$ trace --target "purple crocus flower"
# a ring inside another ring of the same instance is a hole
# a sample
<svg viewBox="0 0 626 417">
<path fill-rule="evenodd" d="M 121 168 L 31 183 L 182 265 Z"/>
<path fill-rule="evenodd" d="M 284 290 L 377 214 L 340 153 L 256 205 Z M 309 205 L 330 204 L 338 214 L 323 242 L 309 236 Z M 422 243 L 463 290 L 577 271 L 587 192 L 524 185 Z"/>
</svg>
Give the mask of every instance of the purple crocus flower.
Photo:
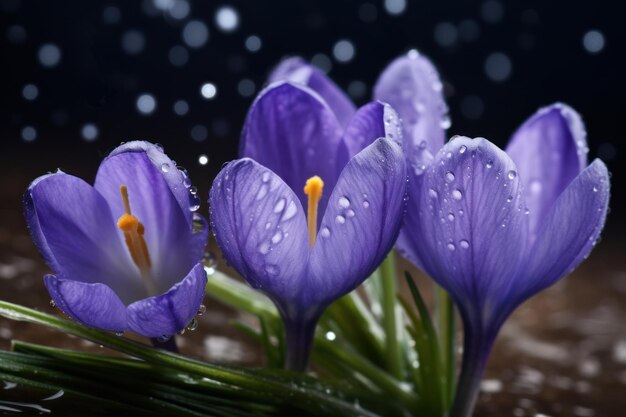
<svg viewBox="0 0 626 417">
<path fill-rule="evenodd" d="M 292 369 L 305 369 L 316 324 L 324 309 L 334 300 L 353 290 L 374 271 L 394 244 L 401 224 L 406 184 L 405 162 L 401 147 L 389 138 L 374 139 L 371 135 L 385 136 L 384 105 L 375 102 L 358 112 L 343 132 L 334 114 L 320 96 L 303 86 L 280 83 L 271 86 L 260 94 L 250 110 L 243 133 L 242 153 L 255 157 L 236 160 L 225 166 L 214 181 L 210 196 L 212 226 L 219 246 L 228 262 L 254 287 L 264 292 L 274 301 L 284 321 L 287 338 L 287 366 Z M 350 144 L 371 143 L 350 159 Z"/>
<path fill-rule="evenodd" d="M 200 261 L 207 238 L 207 228 L 204 219 L 190 210 L 189 179 L 159 147 L 146 142 L 135 141 L 118 146 L 100 165 L 94 186 L 60 171 L 37 178 L 29 187 L 24 197 L 25 216 L 35 244 L 55 274 L 44 276 L 44 282 L 55 304 L 70 317 L 87 326 L 118 332 L 130 330 L 150 338 L 170 336 L 185 328 L 197 313 L 204 294 L 206 275 Z"/>
<path fill-rule="evenodd" d="M 415 50 L 411 50 L 388 65 L 381 74 L 374 88 L 373 95 L 375 99 L 388 104 L 397 111 L 402 123 L 402 145 L 406 158 L 414 169 L 423 170 L 431 157 L 443 146 L 445 139 L 445 131 L 450 125 L 447 106 L 443 97 L 443 85 L 433 64 L 424 56 Z M 346 126 L 356 112 L 355 106 L 340 88 L 322 72 L 299 57 L 292 57 L 281 62 L 272 72 L 269 78 L 270 82 L 283 80 L 305 85 L 320 95 L 332 110 L 342 126 Z"/>
<path fill-rule="evenodd" d="M 598 159 L 587 166 L 585 135 L 580 117 L 567 106 L 559 104 L 541 110 L 516 132 L 505 153 L 484 138 L 457 137 L 445 144 L 422 174 L 411 173 L 408 189 L 409 205 L 397 247 L 409 260 L 424 270 L 452 295 L 463 319 L 465 339 L 464 361 L 452 416 L 470 415 L 479 388 L 479 384 L 490 350 L 500 328 L 514 309 L 531 296 L 549 286 L 571 271 L 589 255 L 603 227 L 608 207 L 610 183 L 606 166 Z"/>
</svg>

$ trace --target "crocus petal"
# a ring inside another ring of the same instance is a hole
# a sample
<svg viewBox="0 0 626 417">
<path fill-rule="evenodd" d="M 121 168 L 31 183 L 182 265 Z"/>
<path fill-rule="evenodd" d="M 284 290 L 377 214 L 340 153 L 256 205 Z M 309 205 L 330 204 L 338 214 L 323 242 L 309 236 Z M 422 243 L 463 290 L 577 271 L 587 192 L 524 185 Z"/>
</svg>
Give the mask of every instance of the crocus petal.
<svg viewBox="0 0 626 417">
<path fill-rule="evenodd" d="M 558 198 L 538 228 L 537 239 L 529 254 L 527 279 L 520 283 L 519 297 L 520 301 L 547 287 L 572 270 L 587 257 L 595 244 L 604 225 L 608 207 L 610 189 L 609 174 L 604 163 L 597 159 L 576 177 Z"/>
<path fill-rule="evenodd" d="M 303 294 L 306 298 L 302 300 L 302 304 L 325 304 L 347 293 L 357 287 L 382 261 L 393 245 L 397 237 L 402 220 L 406 187 L 406 166 L 404 156 L 399 145 L 389 139 L 378 139 L 353 158 L 344 169 L 335 188 L 332 192 L 311 256 L 310 265 L 310 279 L 308 291 Z"/>
<path fill-rule="evenodd" d="M 116 221 L 125 211 L 120 192 L 120 185 L 127 185 L 131 211 L 144 226 L 146 241 L 151 259 L 154 278 L 160 291 L 164 291 L 170 287 L 189 271 L 199 260 L 202 254 L 200 246 L 194 239 L 192 231 L 192 214 L 189 207 L 189 191 L 184 185 L 183 175 L 176 167 L 175 163 L 168 158 L 159 147 L 145 142 L 130 142 L 114 150 L 101 164 L 96 177 L 95 187 L 105 198 Z M 123 242 L 123 234 L 119 230 L 118 239 Z"/>
<path fill-rule="evenodd" d="M 343 139 L 347 153 L 345 157 L 340 155 L 338 163 L 342 169 L 352 157 L 379 138 L 387 137 L 401 143 L 402 134 L 401 125 L 397 114 L 393 108 L 387 104 L 380 102 L 373 102 L 365 105 L 358 110 L 346 128 L 343 135 Z"/>
<path fill-rule="evenodd" d="M 354 104 L 338 86 L 320 70 L 314 66 L 307 63 L 300 57 L 292 57 L 281 62 L 272 72 L 269 78 L 269 82 L 286 81 L 302 84 L 310 88 L 320 95 L 333 111 L 340 124 L 345 127 L 352 117 L 356 110 Z"/>
<path fill-rule="evenodd" d="M 202 264 L 196 264 L 184 279 L 176 284 L 165 293 L 159 296 L 147 298 L 133 303 L 128 306 L 128 324 L 131 330 L 146 337 L 170 336 L 184 329 L 197 313 L 204 296 L 207 278 Z"/>
<path fill-rule="evenodd" d="M 103 197 L 92 187 L 81 179 L 61 172 L 38 178 L 30 185 L 24 197 L 26 219 L 34 241 L 49 265 L 57 274 L 88 283 L 100 282 L 108 284 L 124 301 L 129 301 L 143 293 L 139 274 L 133 273 L 133 265 L 129 255 L 121 243 L 108 205 Z"/>
<path fill-rule="evenodd" d="M 417 251 L 416 256 L 426 270 L 436 281 L 450 292 L 465 315 L 480 315 L 472 320 L 479 322 L 487 320 L 493 309 L 493 302 L 506 292 L 512 276 L 516 274 L 524 255 L 528 224 L 519 178 L 513 161 L 502 151 L 484 138 L 473 139 L 458 137 L 444 146 L 424 175 L 418 196 L 412 189 L 409 199 L 415 199 L 406 215 L 405 236 L 410 238 L 412 244 L 408 249 Z"/>
<path fill-rule="evenodd" d="M 124 331 L 128 329 L 126 313 L 126 307 L 112 289 L 103 283 L 87 283 L 66 279 L 59 278 L 53 275 L 45 275 L 44 283 L 55 304 L 66 314 L 82 324 L 104 330 L 115 331 Z"/>
<path fill-rule="evenodd" d="M 414 160 L 421 153 L 421 149 L 426 149 L 433 155 L 443 146 L 445 138 L 445 129 L 449 121 L 447 114 L 448 110 L 442 92 L 442 84 L 435 68 L 429 60 L 415 51 L 411 51 L 408 55 L 397 58 L 382 72 L 374 88 L 374 98 L 390 104 L 395 109 L 402 120 L 403 128 L 403 148 L 411 165 L 415 167 L 421 167 L 423 163 L 422 159 Z"/>
<path fill-rule="evenodd" d="M 225 258 L 251 285 L 284 303 L 294 299 L 302 287 L 301 281 L 309 255 L 308 235 L 305 215 L 296 195 L 280 177 L 267 168 L 248 158 L 244 158 L 227 164 L 216 177 L 210 192 L 210 201 L 212 228 Z"/>
<path fill-rule="evenodd" d="M 533 237 L 537 225 L 546 214 L 558 197 L 578 174 L 587 166 L 586 135 L 584 125 L 579 115 L 571 108 L 563 104 L 556 104 L 541 109 L 520 127 L 513 136 L 506 150 L 517 166 L 525 186 L 526 200 L 529 210 L 531 233 Z"/>
<path fill-rule="evenodd" d="M 303 207 L 306 207 L 306 197 L 302 190 L 307 179 L 315 175 L 321 176 L 326 186 L 332 189 L 340 172 L 337 168 L 337 155 L 344 144 L 341 140 L 341 128 L 334 114 L 316 93 L 304 86 L 287 83 L 272 84 L 259 95 L 248 113 L 241 139 L 241 156 L 251 158 L 268 168 L 281 177 L 291 189 L 296 190 Z M 320 204 L 321 208 L 325 207 L 327 198 L 323 198 Z"/>
</svg>

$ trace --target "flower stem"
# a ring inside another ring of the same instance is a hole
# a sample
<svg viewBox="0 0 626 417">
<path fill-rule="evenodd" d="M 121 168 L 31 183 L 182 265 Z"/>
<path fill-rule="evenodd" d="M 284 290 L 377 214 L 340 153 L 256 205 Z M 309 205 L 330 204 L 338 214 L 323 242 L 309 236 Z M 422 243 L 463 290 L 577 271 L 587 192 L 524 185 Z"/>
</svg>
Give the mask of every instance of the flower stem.
<svg viewBox="0 0 626 417">
<path fill-rule="evenodd" d="M 295 320 L 283 317 L 286 339 L 286 349 L 285 368 L 289 370 L 301 372 L 306 371 L 308 364 L 318 319 L 318 317 L 307 320 Z"/>
<path fill-rule="evenodd" d="M 383 325 L 386 337 L 386 347 L 387 367 L 390 373 L 398 379 L 403 379 L 403 368 L 401 346 L 399 342 L 398 325 L 397 292 L 397 279 L 394 252 L 391 252 L 384 261 L 380 268 L 382 280 L 382 291 L 383 295 L 382 299 L 383 321 Z"/>
<path fill-rule="evenodd" d="M 480 389 L 480 385 L 485 367 L 493 342 L 493 337 L 486 337 L 479 333 L 477 334 L 465 324 L 464 329 L 464 342 L 463 363 L 455 400 L 450 415 L 452 417 L 471 417 Z"/>
<path fill-rule="evenodd" d="M 176 336 L 173 336 L 164 341 L 162 338 L 151 338 L 152 345 L 156 348 L 168 351 L 172 353 L 179 353 L 176 341 Z"/>
<path fill-rule="evenodd" d="M 454 305 L 447 291 L 435 284 L 435 294 L 437 310 L 437 329 L 439 334 L 440 344 L 442 351 L 442 370 L 445 377 L 444 382 L 444 400 L 446 411 L 450 408 L 454 396 L 456 373 L 455 340 L 456 333 L 455 312 Z"/>
</svg>

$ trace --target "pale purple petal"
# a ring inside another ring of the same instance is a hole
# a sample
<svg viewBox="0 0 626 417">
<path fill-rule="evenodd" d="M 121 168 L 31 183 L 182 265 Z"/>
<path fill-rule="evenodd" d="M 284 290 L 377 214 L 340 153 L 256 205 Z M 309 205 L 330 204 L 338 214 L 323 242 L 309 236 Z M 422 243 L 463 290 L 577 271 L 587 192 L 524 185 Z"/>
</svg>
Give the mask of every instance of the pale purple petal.
<svg viewBox="0 0 626 417">
<path fill-rule="evenodd" d="M 401 225 L 406 185 L 406 166 L 404 156 L 399 145 L 388 139 L 379 139 L 355 156 L 344 169 L 335 188 L 332 192 L 311 256 L 308 289 L 302 302 L 303 305 L 326 304 L 354 289 L 378 267 L 395 242 Z"/>
<path fill-rule="evenodd" d="M 241 156 L 251 158 L 279 175 L 296 194 L 305 208 L 307 202 L 303 189 L 307 179 L 316 175 L 320 176 L 327 186 L 333 188 L 340 171 L 337 167 L 337 156 L 344 144 L 341 140 L 341 128 L 333 113 L 318 95 L 306 87 L 288 83 L 272 84 L 260 94 L 249 111 L 241 138 Z M 321 208 L 325 207 L 327 198 L 323 198 L 320 204 Z"/>
<path fill-rule="evenodd" d="M 390 106 L 381 102 L 371 102 L 360 108 L 355 114 L 346 128 L 343 135 L 343 140 L 346 146 L 347 155 L 339 158 L 338 167 L 340 171 L 352 157 L 379 138 L 389 138 L 401 144 L 402 132 L 398 117 L 394 109 Z"/>
<path fill-rule="evenodd" d="M 284 304 L 296 298 L 304 286 L 302 280 L 309 256 L 309 244 L 305 213 L 293 191 L 271 170 L 248 158 L 244 158 L 227 164 L 216 177 L 210 192 L 210 202 L 212 225 L 217 241 L 226 259 L 248 282 L 252 286 L 266 293 Z"/>
<path fill-rule="evenodd" d="M 538 227 L 537 238 L 530 252 L 528 261 L 525 267 L 527 279 L 516 284 L 520 287 L 517 291 L 520 301 L 547 287 L 572 270 L 587 257 L 595 244 L 604 225 L 607 213 L 610 191 L 609 174 L 604 163 L 597 159 L 576 177 L 557 199 Z"/>
<path fill-rule="evenodd" d="M 300 57 L 294 57 L 283 60 L 272 72 L 268 82 L 287 81 L 302 84 L 312 89 L 320 95 L 333 111 L 341 126 L 346 126 L 357 109 L 352 102 L 340 88 L 329 78 L 324 73 L 314 66 L 307 63 Z"/>
<path fill-rule="evenodd" d="M 146 142 L 130 142 L 114 150 L 101 164 L 96 177 L 95 187 L 107 200 L 115 221 L 125 212 L 120 192 L 121 185 L 127 185 L 132 214 L 136 216 L 145 228 L 145 237 L 152 263 L 152 272 L 159 291 L 164 291 L 180 280 L 201 258 L 203 246 L 192 232 L 192 213 L 189 207 L 190 190 L 185 186 L 183 175 L 172 161 L 157 147 Z M 123 233 L 118 231 L 118 239 L 123 242 Z"/>
<path fill-rule="evenodd" d="M 433 155 L 443 146 L 445 138 L 445 130 L 449 124 L 448 111 L 443 95 L 442 85 L 435 67 L 427 58 L 415 51 L 411 51 L 408 55 L 399 57 L 386 67 L 380 76 L 374 88 L 374 98 L 390 104 L 396 111 L 402 120 L 403 130 L 403 148 L 411 165 L 415 167 L 423 166 L 423 161 L 415 158 L 421 153 L 421 149 L 426 149 Z"/>
<path fill-rule="evenodd" d="M 163 336 L 170 336 L 184 329 L 197 314 L 205 293 L 207 277 L 202 264 L 196 264 L 184 279 L 173 286 L 164 294 L 154 297 L 150 297 L 128 305 L 128 324 L 131 330 L 144 336 L 153 338 Z"/>
<path fill-rule="evenodd" d="M 36 245 L 55 273 L 86 283 L 103 283 L 109 285 L 126 302 L 141 297 L 144 293 L 138 273 L 134 272 L 130 256 L 118 237 L 116 224 L 105 200 L 91 185 L 76 177 L 59 172 L 38 178 L 29 187 L 24 196 L 24 203 L 26 220 Z"/>
<path fill-rule="evenodd" d="M 410 239 L 410 245 L 403 247 L 403 252 L 414 252 L 411 257 L 418 259 L 426 271 L 441 285 L 449 291 L 466 315 L 490 315 L 493 302 L 506 293 L 513 275 L 517 273 L 524 258 L 528 224 L 519 176 L 512 160 L 502 151 L 484 138 L 473 139 L 457 137 L 444 146 L 425 173 L 422 181 L 415 191 L 413 183 L 408 183 L 411 190 L 403 235 L 403 239 Z M 481 321 L 481 316 L 473 319 Z"/>
<path fill-rule="evenodd" d="M 99 329 L 119 332 L 128 330 L 126 307 L 112 289 L 103 283 L 86 283 L 57 277 L 53 275 L 45 275 L 44 283 L 56 306 L 73 319 L 85 325 Z"/>
<path fill-rule="evenodd" d="M 516 164 L 525 186 L 526 200 L 530 213 L 531 238 L 534 238 L 537 225 L 549 211 L 557 198 L 571 182 L 587 165 L 587 149 L 585 128 L 580 116 L 571 108 L 563 104 L 556 104 L 541 109 L 521 126 L 512 137 L 506 151 Z"/>
</svg>

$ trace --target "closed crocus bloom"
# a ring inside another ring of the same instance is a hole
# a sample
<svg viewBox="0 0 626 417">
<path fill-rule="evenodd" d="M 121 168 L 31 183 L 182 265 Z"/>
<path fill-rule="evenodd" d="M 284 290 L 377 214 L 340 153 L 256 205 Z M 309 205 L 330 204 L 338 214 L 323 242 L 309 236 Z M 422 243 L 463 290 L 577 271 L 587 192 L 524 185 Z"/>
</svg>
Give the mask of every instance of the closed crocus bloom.
<svg viewBox="0 0 626 417">
<path fill-rule="evenodd" d="M 159 147 L 146 142 L 135 141 L 118 146 L 100 165 L 94 187 L 78 178 L 59 171 L 36 179 L 29 187 L 24 198 L 25 215 L 33 240 L 55 275 L 45 275 L 44 282 L 55 304 L 70 317 L 87 326 L 118 332 L 129 330 L 150 338 L 170 336 L 184 329 L 197 313 L 203 299 L 206 275 L 200 261 L 207 239 L 206 221 L 191 210 L 196 204 L 189 190 L 189 179 Z"/>
<path fill-rule="evenodd" d="M 347 158 L 336 118 L 322 100 L 304 87 L 287 84 L 271 86 L 258 98 L 250 111 L 244 131 L 243 149 L 258 157 L 237 160 L 225 166 L 214 181 L 210 194 L 212 228 L 225 258 L 251 285 L 268 295 L 275 303 L 284 321 L 287 338 L 287 366 L 292 369 L 305 369 L 316 324 L 322 312 L 331 302 L 356 288 L 382 261 L 396 240 L 403 214 L 406 177 L 404 157 L 400 146 L 390 139 L 379 138 L 340 166 L 341 157 Z M 371 125 L 384 125 L 381 106 L 376 105 L 378 110 L 370 123 L 351 123 L 344 135 L 368 135 L 378 131 L 384 136 L 384 126 L 372 130 Z"/>
<path fill-rule="evenodd" d="M 452 416 L 465 416 L 471 413 L 487 358 L 500 327 L 518 305 L 571 271 L 589 255 L 604 225 L 608 205 L 610 184 L 606 166 L 598 159 L 587 165 L 585 134 L 581 120 L 573 110 L 561 103 L 541 110 L 517 131 L 505 153 L 484 138 L 456 137 L 445 145 L 421 175 L 412 174 L 408 191 L 409 205 L 397 246 L 408 259 L 423 269 L 452 295 L 464 321 L 465 347 L 462 373 Z"/>
</svg>

